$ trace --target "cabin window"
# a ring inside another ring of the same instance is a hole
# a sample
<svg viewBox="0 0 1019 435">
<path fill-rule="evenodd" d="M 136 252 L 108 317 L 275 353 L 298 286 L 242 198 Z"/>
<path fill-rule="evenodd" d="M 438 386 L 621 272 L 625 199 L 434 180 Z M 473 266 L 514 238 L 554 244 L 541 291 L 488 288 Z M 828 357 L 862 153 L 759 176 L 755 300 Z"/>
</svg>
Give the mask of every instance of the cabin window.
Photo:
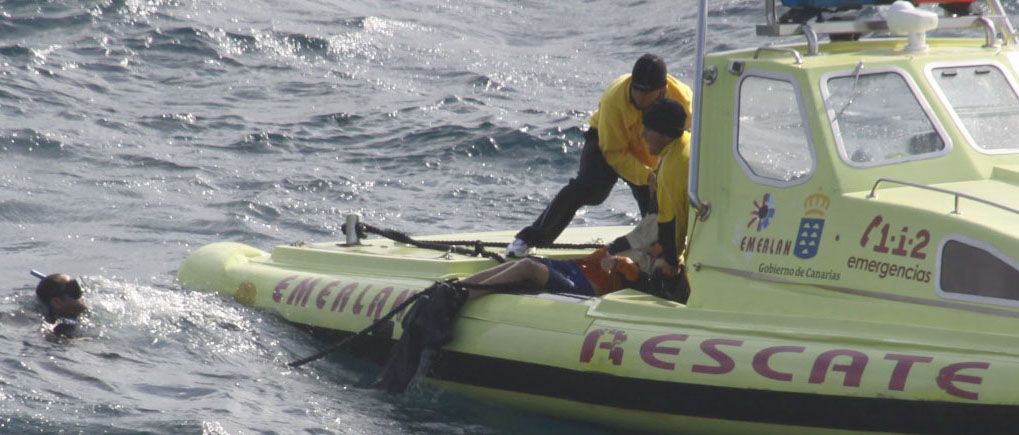
<svg viewBox="0 0 1019 435">
<path fill-rule="evenodd" d="M 971 300 L 979 302 L 1002 303 L 1009 305 L 1019 305 L 1019 272 L 1011 259 L 991 248 L 979 247 L 980 243 L 973 243 L 966 241 L 949 239 L 942 245 L 939 278 L 939 290 L 943 296 L 958 299 Z"/>
<path fill-rule="evenodd" d="M 792 83 L 784 80 L 748 75 L 741 82 L 739 91 L 736 151 L 743 168 L 752 179 L 769 184 L 794 184 L 806 180 L 813 171 L 814 158 L 809 139 L 809 131 L 799 103 L 797 90 Z"/>
<path fill-rule="evenodd" d="M 938 85 L 945 100 L 972 144 L 980 150 L 988 152 L 1010 152 L 1019 151 L 1019 143 L 1015 140 L 1019 130 L 1019 98 L 1010 82 L 998 67 L 989 65 L 971 65 L 934 68 L 931 72 L 932 79 Z"/>
<path fill-rule="evenodd" d="M 834 135 L 843 160 L 851 166 L 868 167 L 928 158 L 944 154 L 947 150 L 945 137 L 932 121 L 925 103 L 917 97 L 913 86 L 899 73 L 892 71 L 865 72 L 860 66 L 853 74 L 828 78 L 826 92 L 827 105 Z"/>
</svg>

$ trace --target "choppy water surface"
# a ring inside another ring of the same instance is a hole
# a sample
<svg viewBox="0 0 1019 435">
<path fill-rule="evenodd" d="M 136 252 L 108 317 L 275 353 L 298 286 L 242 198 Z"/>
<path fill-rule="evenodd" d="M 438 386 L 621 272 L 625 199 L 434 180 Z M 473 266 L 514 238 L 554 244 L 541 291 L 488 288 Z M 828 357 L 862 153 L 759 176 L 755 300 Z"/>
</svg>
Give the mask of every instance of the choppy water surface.
<svg viewBox="0 0 1019 435">
<path fill-rule="evenodd" d="M 297 372 L 283 368 L 284 361 L 315 351 L 323 342 L 272 316 L 211 295 L 181 289 L 172 282 L 178 264 L 194 247 L 228 239 L 264 248 L 295 241 L 337 239 L 344 214 L 358 211 L 371 223 L 417 234 L 518 228 L 530 222 L 575 170 L 583 126 L 605 85 L 647 50 L 664 56 L 674 74 L 688 82 L 693 68 L 694 2 L 657 0 L 475 1 L 375 0 L 348 2 L 329 0 L 264 1 L 170 0 L 4 0 L 0 2 L 0 256 L 5 287 L 0 293 L 0 432 L 169 433 L 307 432 L 312 433 L 486 433 L 597 431 L 590 427 L 476 403 L 428 386 L 417 386 L 408 394 L 394 397 L 364 388 L 378 370 L 367 362 L 341 355 Z M 30 268 L 84 275 L 91 309 L 83 324 L 88 337 L 67 342 L 48 336 L 35 306 Z M 753 43 L 753 26 L 763 14 L 756 0 L 713 0 L 710 22 L 719 39 L 708 45 L 721 50 Z M 637 216 L 627 189 L 620 187 L 605 205 L 581 211 L 574 224 L 626 224 Z"/>
</svg>

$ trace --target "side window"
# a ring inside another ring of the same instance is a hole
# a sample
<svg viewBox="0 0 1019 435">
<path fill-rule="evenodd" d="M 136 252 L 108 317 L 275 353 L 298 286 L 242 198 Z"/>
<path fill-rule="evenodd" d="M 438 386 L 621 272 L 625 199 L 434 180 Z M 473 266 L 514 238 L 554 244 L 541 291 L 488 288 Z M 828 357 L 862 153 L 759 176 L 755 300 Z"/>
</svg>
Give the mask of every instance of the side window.
<svg viewBox="0 0 1019 435">
<path fill-rule="evenodd" d="M 828 78 L 827 82 L 828 108 L 835 136 L 844 160 L 852 166 L 874 166 L 927 158 L 942 154 L 946 147 L 946 143 L 909 85 L 900 74 L 892 72 L 880 72 Z"/>
<path fill-rule="evenodd" d="M 781 80 L 748 75 L 740 84 L 736 150 L 747 171 L 756 178 L 791 184 L 809 177 L 814 167 L 814 158 L 808 138 L 809 130 L 801 113 L 796 90 L 792 83 Z"/>
<path fill-rule="evenodd" d="M 995 152 L 1019 151 L 1015 138 L 1019 133 L 1019 100 L 1014 89 L 999 68 L 988 65 L 934 68 L 932 72 L 933 81 L 939 86 L 948 104 L 954 112 L 976 147 L 981 150 Z"/>
<path fill-rule="evenodd" d="M 963 241 L 950 239 L 944 243 L 941 251 L 939 285 L 939 290 L 946 296 L 962 299 L 983 299 L 987 298 L 1001 300 L 1010 306 L 1019 303 L 1019 288 L 1015 285 L 1019 280 L 1019 272 L 1010 260 L 1004 259 L 985 249 Z"/>
</svg>

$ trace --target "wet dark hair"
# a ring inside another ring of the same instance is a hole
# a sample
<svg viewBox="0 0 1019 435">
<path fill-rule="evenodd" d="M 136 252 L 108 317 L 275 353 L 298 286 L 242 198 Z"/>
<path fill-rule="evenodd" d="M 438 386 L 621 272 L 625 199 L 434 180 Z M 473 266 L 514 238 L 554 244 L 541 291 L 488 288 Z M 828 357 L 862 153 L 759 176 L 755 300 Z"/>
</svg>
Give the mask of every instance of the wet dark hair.
<svg viewBox="0 0 1019 435">
<path fill-rule="evenodd" d="M 77 280 L 71 278 L 67 275 L 58 273 L 49 275 L 42 279 L 36 287 L 36 293 L 37 297 L 46 308 L 48 314 L 51 309 L 50 304 L 51 299 L 55 297 L 68 297 L 72 299 L 79 299 L 82 295 L 82 290 Z"/>
<path fill-rule="evenodd" d="M 654 102 L 643 114 L 642 119 L 644 127 L 668 137 L 673 138 L 678 138 L 682 136 L 687 117 L 687 113 L 681 104 L 675 100 L 667 99 L 661 99 Z"/>
<path fill-rule="evenodd" d="M 634 65 L 632 75 L 631 87 L 636 90 L 646 92 L 660 89 L 666 85 L 667 68 L 663 59 L 653 54 L 647 53 L 639 58 Z"/>
</svg>

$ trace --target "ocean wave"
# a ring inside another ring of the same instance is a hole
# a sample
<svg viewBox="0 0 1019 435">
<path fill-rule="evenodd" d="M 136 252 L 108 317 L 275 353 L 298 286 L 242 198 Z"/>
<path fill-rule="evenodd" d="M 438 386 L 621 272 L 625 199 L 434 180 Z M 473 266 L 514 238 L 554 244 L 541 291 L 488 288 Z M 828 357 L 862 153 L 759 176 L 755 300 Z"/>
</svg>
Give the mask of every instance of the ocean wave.
<svg viewBox="0 0 1019 435">
<path fill-rule="evenodd" d="M 314 116 L 314 117 L 304 125 L 317 126 L 326 125 L 343 127 L 356 125 L 364 119 L 362 116 L 355 114 L 343 112 L 335 112 L 337 113 L 332 113 Z"/>
<path fill-rule="evenodd" d="M 44 4 L 30 8 L 25 5 L 21 6 L 4 4 L 1 7 L 13 11 L 0 16 L 0 39 L 14 39 L 46 34 L 50 32 L 57 31 L 64 33 L 92 24 L 94 16 L 86 10 L 76 9 L 58 2 L 39 2 Z M 27 11 L 22 9 L 32 9 Z"/>
<path fill-rule="evenodd" d="M 48 155 L 58 152 L 64 148 L 64 143 L 58 139 L 56 134 L 50 133 L 40 133 L 32 129 L 0 130 L 0 146 L 3 150 L 32 151 L 41 152 Z"/>
<path fill-rule="evenodd" d="M 175 172 L 189 170 L 200 170 L 201 166 L 182 164 L 171 160 L 139 155 L 122 154 L 117 156 L 119 159 L 128 163 L 132 166 L 140 166 L 149 169 L 156 169 L 171 170 Z"/>
<path fill-rule="evenodd" d="M 0 55 L 11 58 L 28 57 L 34 56 L 33 50 L 29 48 L 18 44 L 13 45 L 0 46 Z"/>
<path fill-rule="evenodd" d="M 48 216 L 54 214 L 57 210 L 50 206 L 33 201 L 10 200 L 0 201 L 0 222 L 17 223 L 29 223 L 42 221 L 46 221 Z"/>
<path fill-rule="evenodd" d="M 269 222 L 274 221 L 282 216 L 281 211 L 275 206 L 271 204 L 249 200 L 237 200 L 233 201 L 228 201 L 211 204 L 220 209 L 232 211 L 236 213 L 242 210 L 250 215 Z"/>
<path fill-rule="evenodd" d="M 144 37 L 136 38 L 124 38 L 123 41 L 126 47 L 138 53 L 144 60 L 157 63 L 161 66 L 169 68 L 191 68 L 194 64 L 203 62 L 208 59 L 220 59 L 224 58 L 217 49 L 219 45 L 208 32 L 194 27 L 186 26 L 167 29 L 156 29 L 148 31 Z"/>
<path fill-rule="evenodd" d="M 236 152 L 267 153 L 282 153 L 293 149 L 292 138 L 285 134 L 266 131 L 255 133 L 250 133 L 246 135 L 241 139 L 228 145 L 225 148 Z M 217 148 L 223 148 L 225 147 L 214 147 Z"/>
</svg>

